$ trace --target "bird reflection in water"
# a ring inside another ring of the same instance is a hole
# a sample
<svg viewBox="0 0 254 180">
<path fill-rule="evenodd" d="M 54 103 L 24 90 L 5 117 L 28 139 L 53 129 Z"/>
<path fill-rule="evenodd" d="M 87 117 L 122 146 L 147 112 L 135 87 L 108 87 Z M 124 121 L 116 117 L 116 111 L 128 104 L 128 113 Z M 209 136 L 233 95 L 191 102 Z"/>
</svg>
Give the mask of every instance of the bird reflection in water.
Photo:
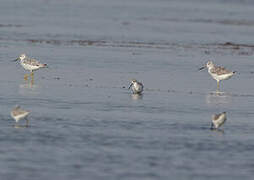
<svg viewBox="0 0 254 180">
<path fill-rule="evenodd" d="M 215 132 L 219 134 L 220 135 L 224 135 L 224 130 L 222 129 L 209 129 L 213 132 Z"/>
<path fill-rule="evenodd" d="M 228 104 L 232 102 L 232 94 L 224 92 L 218 91 L 214 91 L 216 92 L 211 92 L 207 94 L 206 99 L 206 103 L 209 104 Z"/>
<path fill-rule="evenodd" d="M 131 98 L 134 100 L 139 100 L 143 98 L 143 94 L 131 94 Z"/>
<path fill-rule="evenodd" d="M 21 84 L 20 83 L 19 90 L 19 94 L 25 95 L 30 94 L 39 94 L 38 87 L 39 86 L 34 84 L 34 79 L 32 78 L 29 80 L 25 80 L 25 82 Z"/>
</svg>

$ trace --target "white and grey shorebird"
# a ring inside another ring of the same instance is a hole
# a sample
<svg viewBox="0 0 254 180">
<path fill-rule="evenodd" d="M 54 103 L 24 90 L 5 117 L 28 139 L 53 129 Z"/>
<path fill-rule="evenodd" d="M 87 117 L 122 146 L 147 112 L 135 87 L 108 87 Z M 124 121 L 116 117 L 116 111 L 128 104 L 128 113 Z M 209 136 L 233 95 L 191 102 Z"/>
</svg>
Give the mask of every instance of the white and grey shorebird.
<svg viewBox="0 0 254 180">
<path fill-rule="evenodd" d="M 130 87 L 134 95 L 135 94 L 141 94 L 143 90 L 143 86 L 144 87 L 142 83 L 137 81 L 136 79 L 132 79 L 131 83 L 128 89 L 130 89 Z"/>
<path fill-rule="evenodd" d="M 25 119 L 26 119 L 26 125 L 27 127 L 29 123 L 29 119 L 28 121 L 27 117 L 30 113 L 31 112 L 23 109 L 22 110 L 20 106 L 17 106 L 13 108 L 11 112 L 11 116 L 16 122 L 17 124 L 20 120 Z"/>
<path fill-rule="evenodd" d="M 20 63 L 24 69 L 29 71 L 31 72 L 31 76 L 33 79 L 33 72 L 41 68 L 43 68 L 47 67 L 47 64 L 43 64 L 41 63 L 37 60 L 36 59 L 27 57 L 26 54 L 21 54 L 18 58 L 13 61 L 18 61 L 19 59 Z M 24 79 L 27 80 L 27 75 L 24 75 Z"/>
<path fill-rule="evenodd" d="M 237 71 L 230 71 L 226 69 L 225 68 L 220 66 L 216 66 L 212 61 L 208 61 L 205 66 L 202 67 L 198 70 L 201 70 L 205 68 L 209 69 L 208 70 L 208 72 L 212 77 L 214 79 L 217 81 L 217 90 L 219 90 L 220 86 L 220 81 L 222 80 L 226 80 L 232 77 L 236 72 Z"/>
<path fill-rule="evenodd" d="M 226 112 L 222 112 L 222 113 L 212 115 L 212 118 L 211 129 L 215 129 L 213 128 L 217 129 L 225 123 L 227 119 Z"/>
</svg>

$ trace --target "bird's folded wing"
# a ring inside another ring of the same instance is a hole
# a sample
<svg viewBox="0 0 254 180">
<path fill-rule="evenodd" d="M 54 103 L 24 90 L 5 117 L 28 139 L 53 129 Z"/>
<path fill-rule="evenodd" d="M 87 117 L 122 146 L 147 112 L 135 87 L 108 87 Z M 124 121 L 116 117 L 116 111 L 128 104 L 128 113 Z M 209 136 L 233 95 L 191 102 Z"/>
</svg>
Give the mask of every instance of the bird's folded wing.
<svg viewBox="0 0 254 180">
<path fill-rule="evenodd" d="M 32 65 L 33 66 L 37 66 L 41 64 L 35 59 L 27 59 L 23 62 L 26 64 Z"/>
<path fill-rule="evenodd" d="M 216 73 L 218 75 L 228 74 L 232 72 L 228 70 L 223 67 L 218 67 L 220 66 L 214 68 L 210 71 L 213 73 Z"/>
</svg>

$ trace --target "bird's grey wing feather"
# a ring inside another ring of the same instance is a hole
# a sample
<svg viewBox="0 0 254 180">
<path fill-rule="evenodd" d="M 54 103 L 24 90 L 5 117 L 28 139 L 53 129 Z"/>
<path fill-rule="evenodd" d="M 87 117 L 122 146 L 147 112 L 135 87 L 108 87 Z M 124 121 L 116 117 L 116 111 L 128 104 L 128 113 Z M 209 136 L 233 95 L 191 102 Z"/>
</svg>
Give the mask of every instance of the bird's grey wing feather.
<svg viewBox="0 0 254 180">
<path fill-rule="evenodd" d="M 213 68 L 211 72 L 214 73 L 215 73 L 219 75 L 221 75 L 230 73 L 232 72 L 228 70 L 223 67 L 217 66 L 214 68 Z"/>
<path fill-rule="evenodd" d="M 35 60 L 37 59 L 30 58 L 32 59 L 26 59 L 25 58 L 24 63 L 29 64 L 33 66 L 39 66 L 40 65 L 39 61 Z"/>
<path fill-rule="evenodd" d="M 218 120 L 221 114 L 215 114 L 214 113 L 213 118 L 214 121 Z"/>
</svg>

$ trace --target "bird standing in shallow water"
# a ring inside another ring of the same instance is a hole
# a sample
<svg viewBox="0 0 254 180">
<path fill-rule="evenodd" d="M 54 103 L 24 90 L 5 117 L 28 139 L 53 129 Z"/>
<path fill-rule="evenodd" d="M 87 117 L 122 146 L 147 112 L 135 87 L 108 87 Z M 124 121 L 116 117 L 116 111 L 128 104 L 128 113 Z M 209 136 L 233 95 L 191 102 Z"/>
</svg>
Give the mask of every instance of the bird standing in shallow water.
<svg viewBox="0 0 254 180">
<path fill-rule="evenodd" d="M 34 74 L 33 72 L 41 68 L 43 68 L 47 67 L 47 64 L 43 64 L 38 61 L 35 59 L 27 57 L 26 54 L 21 54 L 18 58 L 13 61 L 17 61 L 19 60 L 21 65 L 22 65 L 25 70 L 29 70 L 31 73 L 30 75 L 32 79 L 34 78 Z M 26 80 L 28 79 L 28 75 L 26 73 L 24 76 L 25 81 Z"/>
<path fill-rule="evenodd" d="M 20 108 L 22 107 L 18 106 L 15 106 L 17 107 L 13 108 L 11 112 L 11 116 L 16 122 L 17 123 L 22 119 L 26 119 L 26 126 L 28 126 L 29 122 L 27 118 L 28 114 L 29 116 L 30 111 L 24 110 Z"/>
<path fill-rule="evenodd" d="M 140 81 L 139 83 L 136 79 L 133 79 L 131 82 L 131 83 L 128 89 L 130 89 L 130 87 L 134 95 L 135 94 L 141 94 L 143 90 L 143 85 Z"/>
<path fill-rule="evenodd" d="M 227 119 L 226 114 L 226 112 L 222 112 L 224 113 L 216 114 L 212 115 L 212 118 L 211 129 L 215 128 L 216 129 L 217 129 L 224 124 Z"/>
<path fill-rule="evenodd" d="M 200 68 L 199 70 L 201 70 L 205 68 L 209 69 L 208 70 L 208 72 L 212 77 L 214 79 L 217 81 L 217 91 L 219 91 L 220 85 L 220 81 L 222 80 L 226 80 L 232 77 L 235 73 L 235 71 L 230 71 L 224 68 L 225 67 L 216 66 L 212 61 L 208 61 L 206 65 Z"/>
</svg>

